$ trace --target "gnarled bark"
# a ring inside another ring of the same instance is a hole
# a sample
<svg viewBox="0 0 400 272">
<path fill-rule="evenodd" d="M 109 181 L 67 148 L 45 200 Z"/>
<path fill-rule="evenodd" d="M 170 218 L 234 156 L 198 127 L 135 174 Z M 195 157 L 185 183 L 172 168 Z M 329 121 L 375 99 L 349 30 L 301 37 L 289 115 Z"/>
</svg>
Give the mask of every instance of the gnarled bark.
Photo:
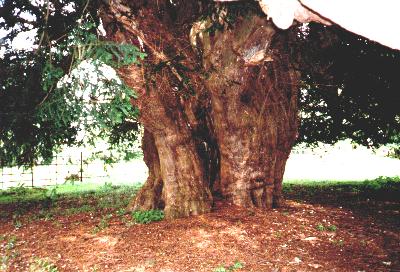
<svg viewBox="0 0 400 272">
<path fill-rule="evenodd" d="M 144 159 L 149 168 L 149 177 L 129 208 L 133 210 L 164 209 L 167 219 L 204 213 L 210 210 L 213 202 L 213 195 L 240 206 L 249 207 L 270 208 L 281 201 L 281 185 L 285 164 L 297 132 L 297 78 L 289 64 L 286 38 L 285 34 L 276 32 L 271 23 L 257 15 L 239 16 L 234 24 L 222 31 L 211 32 L 204 29 L 192 33 L 189 39 L 190 27 L 202 11 L 197 1 L 178 2 L 174 7 L 167 1 L 147 1 L 146 5 L 140 1 L 128 2 L 124 5 L 115 0 L 102 13 L 103 22 L 110 39 L 137 44 L 139 37 L 147 54 L 146 62 L 151 65 L 135 66 L 119 70 L 124 81 L 139 93 L 139 98 L 132 103 L 141 110 L 140 120 L 145 128 L 143 143 Z M 190 45 L 190 40 L 199 42 L 197 52 Z M 210 24 L 196 24 L 200 26 L 210 26 Z"/>
<path fill-rule="evenodd" d="M 265 19 L 254 16 L 246 19 L 239 19 L 234 30 L 218 33 L 205 48 L 210 48 L 205 53 L 204 63 L 212 72 L 206 82 L 211 97 L 212 105 L 211 117 L 213 121 L 220 154 L 220 192 L 224 198 L 240 206 L 250 207 L 269 208 L 280 203 L 281 195 L 281 185 L 285 164 L 296 136 L 297 128 L 297 77 L 290 67 L 285 46 L 285 42 Z"/>
<path fill-rule="evenodd" d="M 204 213 L 210 210 L 212 201 L 211 194 L 206 181 L 202 160 L 197 152 L 196 145 L 188 119 L 184 112 L 171 112 L 172 109 L 180 108 L 180 101 L 179 97 L 165 97 L 161 91 L 150 88 L 147 93 L 142 94 L 138 101 L 142 111 L 141 120 L 146 129 L 146 133 L 143 146 L 145 154 L 150 152 L 152 156 L 147 156 L 146 163 L 153 172 L 146 184 L 139 193 L 132 206 L 133 209 L 149 209 L 147 201 L 151 203 L 151 208 L 164 208 L 165 213 L 167 218 L 171 218 L 180 217 Z M 159 187 L 162 190 L 160 195 Z"/>
</svg>

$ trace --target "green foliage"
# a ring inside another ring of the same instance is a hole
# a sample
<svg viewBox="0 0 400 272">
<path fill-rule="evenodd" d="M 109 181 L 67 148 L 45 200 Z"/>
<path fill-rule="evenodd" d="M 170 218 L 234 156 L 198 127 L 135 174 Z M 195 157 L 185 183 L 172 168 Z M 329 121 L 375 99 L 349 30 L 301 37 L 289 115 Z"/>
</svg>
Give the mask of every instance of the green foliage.
<svg viewBox="0 0 400 272">
<path fill-rule="evenodd" d="M 389 149 L 387 156 L 388 157 L 398 159 L 400 159 L 400 144 L 390 144 L 392 145 L 388 145 Z M 398 139 L 396 141 L 396 142 L 400 142 L 400 140 Z M 399 138 L 400 138 L 400 134 L 399 136 L 396 138 Z"/>
<path fill-rule="evenodd" d="M 55 200 L 50 197 L 51 193 L 48 189 L 38 188 L 27 188 L 20 184 L 16 187 L 12 187 L 6 190 L 0 190 L 0 204 L 17 203 L 17 206 L 14 212 L 14 225 L 19 228 L 21 224 L 20 224 L 18 216 L 24 213 L 29 207 L 33 203 L 41 202 L 44 205 L 48 206 Z"/>
<path fill-rule="evenodd" d="M 49 103 L 43 104 L 38 113 L 44 120 L 50 116 L 59 124 L 74 124 L 76 131 L 83 130 L 91 137 L 86 137 L 79 143 L 94 145 L 97 138 L 108 139 L 112 148 L 119 150 L 124 149 L 131 155 L 132 144 L 137 136 L 138 127 L 137 123 L 138 109 L 133 109 L 129 100 L 136 97 L 135 93 L 122 82 L 115 74 L 110 76 L 113 72 L 110 67 L 118 68 L 124 65 L 138 64 L 138 59 L 142 59 L 146 56 L 137 47 L 127 44 L 118 44 L 102 41 L 92 33 L 97 26 L 89 21 L 73 30 L 65 45 L 58 45 L 59 54 L 63 54 L 67 48 L 72 48 L 70 54 L 74 57 L 69 70 L 69 74 L 60 81 L 60 79 L 53 83 L 58 85 L 49 98 Z M 111 163 L 113 158 L 113 152 L 109 158 L 103 158 Z M 126 154 L 125 158 L 131 158 Z"/>
<path fill-rule="evenodd" d="M 16 249 L 17 238 L 14 234 L 10 236 L 3 236 L 1 240 L 0 239 L 0 243 L 3 242 L 0 247 L 0 251 L 1 255 L 0 260 L 0 270 L 7 270 L 8 267 L 11 260 L 14 259 L 19 256 L 19 252 Z"/>
<path fill-rule="evenodd" d="M 337 229 L 338 228 L 334 225 L 329 225 L 328 227 L 327 225 L 327 230 L 333 232 L 335 232 Z"/>
<path fill-rule="evenodd" d="M 356 181 L 308 181 L 310 180 L 288 181 L 283 183 L 283 191 L 285 194 L 289 194 L 300 200 L 304 200 L 305 197 L 312 197 L 320 195 L 330 196 L 328 195 L 341 195 L 345 192 L 351 192 L 355 194 L 355 196 L 367 198 L 367 197 L 391 199 L 397 199 L 400 195 L 400 177 L 380 177 L 374 180 Z"/>
<path fill-rule="evenodd" d="M 127 149 L 128 155 L 132 153 L 132 143 L 137 137 L 138 126 L 137 122 L 138 110 L 131 107 L 130 99 L 135 97 L 134 91 L 128 88 L 116 75 L 110 76 L 111 67 L 118 68 L 125 65 L 138 64 L 146 55 L 136 47 L 129 44 L 117 44 L 105 41 L 98 33 L 98 1 L 81 1 L 67 0 L 62 2 L 51 0 L 26 4 L 25 1 L 5 1 L 1 4 L 3 9 L 11 12 L 14 16 L 7 16 L 7 12 L 1 14 L 0 27 L 9 32 L 3 40 L 4 54 L 0 55 L 0 152 L 0 165 L 14 165 L 31 164 L 40 159 L 50 161 L 54 152 L 64 145 L 83 144 L 93 144 L 99 138 L 109 140 L 111 149 Z M 14 50 L 12 43 L 17 34 L 29 30 L 37 30 L 32 49 Z M 48 6 L 58 6 L 53 12 L 47 13 Z M 28 21 L 22 15 L 35 17 Z M 85 130 L 85 138 L 78 134 Z"/>
<path fill-rule="evenodd" d="M 326 225 L 326 226 L 320 223 L 316 226 L 316 229 L 319 231 L 324 231 L 326 230 L 331 232 L 335 232 L 337 229 L 338 228 L 334 225 Z"/>
<path fill-rule="evenodd" d="M 327 28 L 319 24 L 310 24 L 308 29 L 297 30 L 293 33 L 294 41 L 290 46 L 298 61 L 295 66 L 301 73 L 301 90 L 299 98 L 302 119 L 298 141 L 312 144 L 317 141 L 332 143 L 342 139 L 350 138 L 356 143 L 368 146 L 377 146 L 390 143 L 400 144 L 400 97 L 398 93 L 400 86 L 400 78 L 398 74 L 400 67 L 400 51 L 390 49 L 353 34 L 338 27 Z"/>
<path fill-rule="evenodd" d="M 10 194 L 15 194 L 17 196 L 22 196 L 22 197 L 26 195 L 28 193 L 28 189 L 23 185 L 25 184 L 19 183 L 18 185 L 14 187 L 11 187 L 6 191 Z"/>
<path fill-rule="evenodd" d="M 78 1 L 67 0 L 62 3 L 66 6 L 73 3 L 77 11 L 62 15 L 62 7 L 55 9 L 54 13 L 46 14 L 46 0 L 35 4 L 31 1 L 5 1 L 1 3 L 2 9 L 9 12 L 1 12 L 0 28 L 9 32 L 2 40 L 2 49 L 4 53 L 0 57 L 0 132 L 0 165 L 12 165 L 33 164 L 36 159 L 41 157 L 48 160 L 57 146 L 73 141 L 76 131 L 68 125 L 59 126 L 50 118 L 44 121 L 37 115 L 38 107 L 48 95 L 43 87 L 50 89 L 49 85 L 43 86 L 41 80 L 43 72 L 49 68 L 47 59 L 53 53 L 51 44 L 55 44 L 55 40 L 61 39 L 76 23 L 81 16 L 87 1 Z M 20 32 L 37 30 L 37 35 L 33 40 L 38 49 L 15 50 L 12 45 L 13 40 Z M 57 62 L 52 63 L 52 67 L 60 67 L 69 60 L 67 55 Z M 48 76 L 52 79 L 60 76 L 60 71 L 58 68 Z M 25 19 L 23 15 L 34 14 L 36 18 L 31 21 Z M 50 24 L 58 24 L 56 26 Z"/>
<path fill-rule="evenodd" d="M 132 217 L 135 221 L 136 222 L 140 224 L 146 224 L 157 221 L 160 221 L 164 219 L 164 212 L 160 210 L 149 210 L 147 211 L 136 211 L 132 213 Z"/>
<path fill-rule="evenodd" d="M 105 182 L 103 186 L 102 185 L 102 190 L 106 192 L 112 190 L 114 188 L 111 182 Z"/>
<path fill-rule="evenodd" d="M 32 262 L 29 268 L 29 271 L 36 272 L 57 272 L 59 271 L 56 265 L 48 258 L 42 258 L 34 257 Z"/>
<path fill-rule="evenodd" d="M 383 191 L 400 192 L 400 187 L 399 189 L 400 181 L 400 177 L 396 177 L 392 178 L 388 177 L 380 177 L 377 179 L 369 181 L 365 181 L 363 184 L 364 190 L 368 192 L 379 191 Z"/>
<path fill-rule="evenodd" d="M 125 208 L 121 208 L 117 210 L 116 213 L 117 216 L 121 216 L 121 217 L 127 214 L 127 212 Z"/>
<path fill-rule="evenodd" d="M 213 270 L 215 272 L 231 272 L 244 268 L 244 266 L 241 262 L 237 261 L 235 263 L 229 266 L 222 265 L 218 267 Z"/>
<path fill-rule="evenodd" d="M 325 229 L 324 225 L 320 223 L 316 226 L 316 229 L 319 231 L 324 231 Z"/>
</svg>

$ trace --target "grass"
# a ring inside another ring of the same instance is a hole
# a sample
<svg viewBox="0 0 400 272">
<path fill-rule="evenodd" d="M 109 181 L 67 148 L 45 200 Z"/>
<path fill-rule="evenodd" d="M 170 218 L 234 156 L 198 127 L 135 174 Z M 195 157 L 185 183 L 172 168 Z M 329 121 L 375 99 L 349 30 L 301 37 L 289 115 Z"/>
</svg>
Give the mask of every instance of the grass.
<svg viewBox="0 0 400 272">
<path fill-rule="evenodd" d="M 318 187 L 323 186 L 321 187 L 332 186 L 353 186 L 357 187 L 362 186 L 360 187 L 367 186 L 376 188 L 384 186 L 393 183 L 400 183 L 400 179 L 399 175 L 394 177 L 381 177 L 371 180 L 357 181 L 347 180 L 349 181 L 341 180 L 318 180 L 300 179 L 296 179 L 284 180 L 283 183 L 284 187 L 286 186 L 301 185 L 305 186 Z"/>
<path fill-rule="evenodd" d="M 55 186 L 49 186 L 45 188 L 37 187 L 32 188 L 18 187 L 13 187 L 7 190 L 0 191 L 0 204 L 25 203 L 42 202 L 50 200 L 55 200 L 58 198 L 84 198 L 89 196 L 104 197 L 108 195 L 121 194 L 131 194 L 136 192 L 140 188 L 141 184 L 136 184 L 131 186 L 125 185 L 114 186 L 109 183 L 102 185 L 91 183 L 87 184 L 83 183 L 84 184 L 66 184 Z"/>
<path fill-rule="evenodd" d="M 65 215 L 67 216 L 82 213 L 97 213 L 102 214 L 115 212 L 117 216 L 122 217 L 126 215 L 125 208 L 133 197 L 141 185 L 135 184 L 130 186 L 126 185 L 113 185 L 110 183 L 105 183 L 101 185 L 89 183 L 80 183 L 75 185 L 69 184 L 43 188 L 27 188 L 19 186 L 6 190 L 0 191 L 0 205 L 11 205 L 14 207 L 11 215 L 0 208 L 0 218 L 12 218 L 15 228 L 20 228 L 26 225 L 27 222 L 22 220 L 22 215 L 30 212 L 35 211 L 29 220 L 51 220 L 58 215 Z M 316 199 L 319 197 L 335 196 L 346 197 L 344 196 L 369 198 L 372 197 L 386 199 L 397 199 L 400 195 L 400 177 L 383 177 L 373 180 L 367 180 L 362 182 L 356 181 L 326 181 L 292 180 L 283 182 L 283 190 L 285 195 L 293 199 L 298 199 L 302 201 L 310 197 Z M 139 223 L 146 223 L 163 219 L 163 211 L 149 211 L 147 212 L 138 212 L 132 215 L 132 219 Z M 336 231 L 336 226 L 322 226 L 329 231 Z M 285 215 L 289 215 L 286 211 Z"/>
<path fill-rule="evenodd" d="M 301 180 L 292 180 L 284 181 L 283 186 L 283 190 L 284 194 L 293 196 L 295 198 L 301 199 L 305 197 L 309 197 L 321 195 L 322 196 L 338 194 L 356 195 L 368 197 L 369 196 L 377 198 L 390 199 L 396 199 L 400 194 L 400 177 L 380 177 L 374 180 L 356 181 L 323 181 Z"/>
<path fill-rule="evenodd" d="M 39 220 L 52 221 L 57 216 L 71 216 L 75 214 L 87 213 L 100 214 L 109 214 L 115 211 L 120 217 L 126 213 L 122 212 L 141 186 L 137 184 L 130 186 L 123 185 L 115 186 L 107 182 L 104 185 L 84 184 L 80 184 L 72 185 L 68 184 L 59 186 L 43 188 L 11 188 L 4 191 L 0 191 L 0 211 L 3 210 L 0 214 L 0 220 L 3 218 L 13 220 L 14 227 L 17 229 L 29 225 L 29 222 Z M 99 225 L 99 230 L 105 228 L 105 221 Z M 30 216 L 21 216 L 28 214 Z"/>
<path fill-rule="evenodd" d="M 69 198 L 73 199 L 94 196 L 102 198 L 102 206 L 106 207 L 122 205 L 116 201 L 113 195 L 128 194 L 134 194 L 140 188 L 141 184 L 137 183 L 133 185 L 113 185 L 110 183 L 99 184 L 93 183 L 80 183 L 78 184 L 65 184 L 55 186 L 28 188 L 20 186 L 10 188 L 6 190 L 0 190 L 0 204 L 25 203 L 52 201 L 58 198 Z M 283 184 L 283 189 L 284 193 L 289 193 L 302 191 L 306 194 L 315 194 L 321 191 L 360 193 L 387 191 L 394 193 L 400 193 L 400 177 L 381 177 L 373 180 L 357 181 L 325 181 L 303 180 L 285 180 Z"/>
</svg>

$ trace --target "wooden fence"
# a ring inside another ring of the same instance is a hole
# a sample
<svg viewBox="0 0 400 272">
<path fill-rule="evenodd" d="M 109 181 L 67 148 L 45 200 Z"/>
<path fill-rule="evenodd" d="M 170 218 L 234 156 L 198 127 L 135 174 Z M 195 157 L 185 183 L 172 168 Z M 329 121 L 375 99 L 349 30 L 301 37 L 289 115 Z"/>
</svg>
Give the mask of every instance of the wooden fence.
<svg viewBox="0 0 400 272">
<path fill-rule="evenodd" d="M 88 179 L 98 179 L 107 178 L 108 176 L 105 170 L 105 166 L 104 162 L 97 161 L 93 162 L 89 162 L 84 159 L 83 152 L 82 152 L 77 156 L 56 156 L 51 163 L 45 164 L 24 165 L 17 167 L 0 167 L 0 189 L 4 189 L 21 185 L 29 187 L 44 186 L 62 184 L 66 182 L 82 182 Z"/>
</svg>

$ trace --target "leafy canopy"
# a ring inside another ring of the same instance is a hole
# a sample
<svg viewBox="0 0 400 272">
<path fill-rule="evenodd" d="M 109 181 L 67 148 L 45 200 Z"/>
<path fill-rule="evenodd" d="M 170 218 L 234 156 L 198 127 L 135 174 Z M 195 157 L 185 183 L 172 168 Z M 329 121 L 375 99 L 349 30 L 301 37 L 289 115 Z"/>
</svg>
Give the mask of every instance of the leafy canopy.
<svg viewBox="0 0 400 272">
<path fill-rule="evenodd" d="M 3 0 L 0 4 L 0 28 L 7 33 L 1 40 L 0 79 L 0 162 L 4 164 L 16 164 L 33 163 L 39 158 L 50 160 L 54 152 L 63 145 L 90 143 L 94 144 L 97 138 L 108 139 L 115 148 L 132 149 L 132 144 L 136 138 L 138 129 L 137 119 L 138 113 L 137 109 L 133 110 L 129 100 L 135 98 L 135 93 L 120 80 L 111 67 L 118 68 L 125 65 L 138 64 L 145 56 L 137 47 L 127 44 L 116 44 L 104 40 L 99 29 L 100 23 L 97 17 L 97 2 L 88 0 L 13 1 Z M 22 49 L 15 48 L 16 42 L 20 36 L 28 33 L 33 38 L 32 45 Z"/>
<path fill-rule="evenodd" d="M 369 146 L 376 146 L 390 143 L 400 145 L 400 51 L 393 50 L 355 35 L 337 27 L 326 27 L 316 24 L 310 24 L 308 29 L 299 32 L 294 46 L 300 52 L 301 57 L 297 68 L 301 71 L 302 89 L 300 96 L 301 118 L 300 136 L 299 141 L 310 143 L 317 141 L 332 143 L 342 139 L 349 138 L 357 143 Z"/>
</svg>

